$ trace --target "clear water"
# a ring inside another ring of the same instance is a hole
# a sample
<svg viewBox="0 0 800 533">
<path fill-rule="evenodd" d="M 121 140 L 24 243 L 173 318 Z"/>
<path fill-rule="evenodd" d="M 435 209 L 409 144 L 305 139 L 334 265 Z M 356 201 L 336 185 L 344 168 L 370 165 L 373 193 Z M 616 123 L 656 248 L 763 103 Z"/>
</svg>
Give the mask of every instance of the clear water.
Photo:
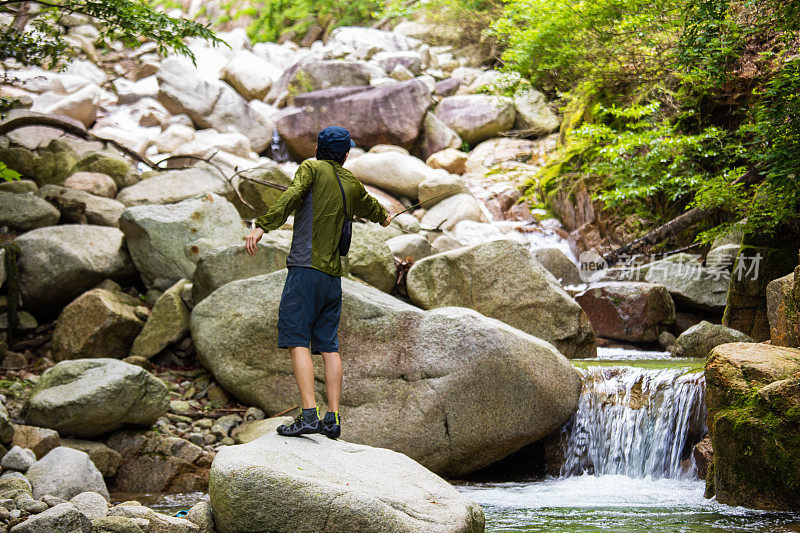
<svg viewBox="0 0 800 533">
<path fill-rule="evenodd" d="M 197 503 L 201 501 L 209 501 L 209 497 L 208 493 L 200 492 L 192 492 L 190 493 L 162 494 L 156 493 L 111 493 L 111 500 L 114 504 L 126 501 L 134 500 L 154 510 L 165 514 L 172 515 L 182 510 L 188 510 Z"/>
<path fill-rule="evenodd" d="M 565 461 L 559 478 L 519 483 L 478 483 L 457 485 L 458 489 L 483 507 L 486 515 L 486 532 L 545 532 L 549 533 L 638 532 L 667 533 L 800 532 L 800 514 L 765 512 L 719 504 L 714 500 L 704 498 L 705 483 L 697 478 L 690 452 L 693 443 L 705 433 L 704 387 L 701 361 L 671 358 L 666 352 L 639 351 L 611 348 L 600 348 L 596 359 L 574 362 L 584 376 L 584 388 L 575 418 L 561 430 Z"/>
<path fill-rule="evenodd" d="M 461 485 L 456 488 L 485 508 L 487 532 L 519 532 L 576 533 L 609 532 L 616 533 L 639 532 L 663 533 L 770 532 L 778 533 L 800 531 L 800 515 L 785 513 L 771 513 L 721 505 L 703 497 L 704 483 L 696 480 L 655 479 L 649 478 L 637 479 L 620 475 L 607 475 L 597 476 L 586 475 L 528 483 L 496 483 Z"/>
</svg>

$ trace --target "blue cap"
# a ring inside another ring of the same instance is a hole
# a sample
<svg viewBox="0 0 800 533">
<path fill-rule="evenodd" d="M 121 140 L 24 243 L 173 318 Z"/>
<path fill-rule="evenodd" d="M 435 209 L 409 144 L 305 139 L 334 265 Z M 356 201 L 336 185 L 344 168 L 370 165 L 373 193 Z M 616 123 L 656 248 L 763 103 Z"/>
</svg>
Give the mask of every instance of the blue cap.
<svg viewBox="0 0 800 533">
<path fill-rule="evenodd" d="M 317 142 L 319 148 L 325 148 L 335 153 L 344 153 L 349 152 L 350 148 L 355 147 L 355 143 L 353 142 L 347 129 L 337 126 L 329 126 L 320 131 Z"/>
</svg>

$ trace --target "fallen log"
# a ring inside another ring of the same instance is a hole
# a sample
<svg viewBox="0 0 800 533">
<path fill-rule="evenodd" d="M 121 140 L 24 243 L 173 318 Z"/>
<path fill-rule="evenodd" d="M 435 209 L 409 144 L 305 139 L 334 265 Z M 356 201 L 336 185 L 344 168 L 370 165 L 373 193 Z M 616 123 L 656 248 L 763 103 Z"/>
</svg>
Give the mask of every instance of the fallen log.
<svg viewBox="0 0 800 533">
<path fill-rule="evenodd" d="M 710 210 L 701 208 L 694 208 L 682 214 L 663 225 L 652 230 L 643 236 L 625 245 L 615 249 L 605 254 L 603 258 L 607 263 L 610 266 L 616 263 L 621 255 L 630 255 L 639 251 L 643 248 L 657 244 L 698 223 L 712 216 L 716 213 L 715 209 Z"/>
</svg>

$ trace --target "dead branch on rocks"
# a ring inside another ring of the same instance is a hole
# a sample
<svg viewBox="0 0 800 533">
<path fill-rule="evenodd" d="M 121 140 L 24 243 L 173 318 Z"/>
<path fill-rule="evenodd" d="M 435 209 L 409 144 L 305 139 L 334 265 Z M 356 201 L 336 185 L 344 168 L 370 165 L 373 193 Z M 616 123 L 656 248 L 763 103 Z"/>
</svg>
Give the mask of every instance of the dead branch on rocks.
<svg viewBox="0 0 800 533">
<path fill-rule="evenodd" d="M 671 220 L 665 224 L 654 229 L 643 236 L 625 245 L 615 249 L 604 255 L 604 258 L 608 265 L 612 265 L 617 262 L 620 256 L 633 254 L 646 247 L 653 246 L 706 219 L 711 217 L 717 211 L 698 208 L 694 208 Z"/>
<path fill-rule="evenodd" d="M 235 170 L 234 174 L 229 176 L 212 160 L 216 153 L 215 151 L 210 157 L 203 157 L 189 154 L 183 155 L 172 155 L 156 163 L 148 158 L 114 140 L 98 136 L 82 127 L 76 124 L 50 116 L 40 115 L 28 115 L 17 117 L 0 123 L 0 135 L 5 135 L 19 128 L 31 126 L 45 126 L 60 129 L 65 132 L 87 140 L 107 143 L 120 150 L 124 154 L 156 171 L 168 170 L 161 166 L 168 161 L 184 159 L 204 162 L 216 169 L 229 184 L 243 204 L 255 211 L 254 207 L 244 199 L 233 180 L 238 177 L 272 188 L 283 191 L 287 190 L 286 186 L 257 178 L 247 176 L 243 173 L 251 169 Z M 180 168 L 193 168 L 189 166 Z"/>
</svg>

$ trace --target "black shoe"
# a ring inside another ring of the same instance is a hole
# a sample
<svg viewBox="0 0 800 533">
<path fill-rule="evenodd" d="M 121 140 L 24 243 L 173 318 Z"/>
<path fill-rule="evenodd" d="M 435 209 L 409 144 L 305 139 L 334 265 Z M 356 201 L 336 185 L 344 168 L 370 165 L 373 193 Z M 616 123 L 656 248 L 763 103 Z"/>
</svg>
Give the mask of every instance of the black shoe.
<svg viewBox="0 0 800 533">
<path fill-rule="evenodd" d="M 279 435 L 284 436 L 298 436 L 306 434 L 323 433 L 323 423 L 318 417 L 311 421 L 306 420 L 301 413 L 301 414 L 297 416 L 292 424 L 279 425 L 276 430 Z"/>
<path fill-rule="evenodd" d="M 327 412 L 322 422 L 322 428 L 321 433 L 328 437 L 332 439 L 336 439 L 340 436 L 341 432 L 340 418 L 338 413 L 332 415 Z"/>
</svg>

